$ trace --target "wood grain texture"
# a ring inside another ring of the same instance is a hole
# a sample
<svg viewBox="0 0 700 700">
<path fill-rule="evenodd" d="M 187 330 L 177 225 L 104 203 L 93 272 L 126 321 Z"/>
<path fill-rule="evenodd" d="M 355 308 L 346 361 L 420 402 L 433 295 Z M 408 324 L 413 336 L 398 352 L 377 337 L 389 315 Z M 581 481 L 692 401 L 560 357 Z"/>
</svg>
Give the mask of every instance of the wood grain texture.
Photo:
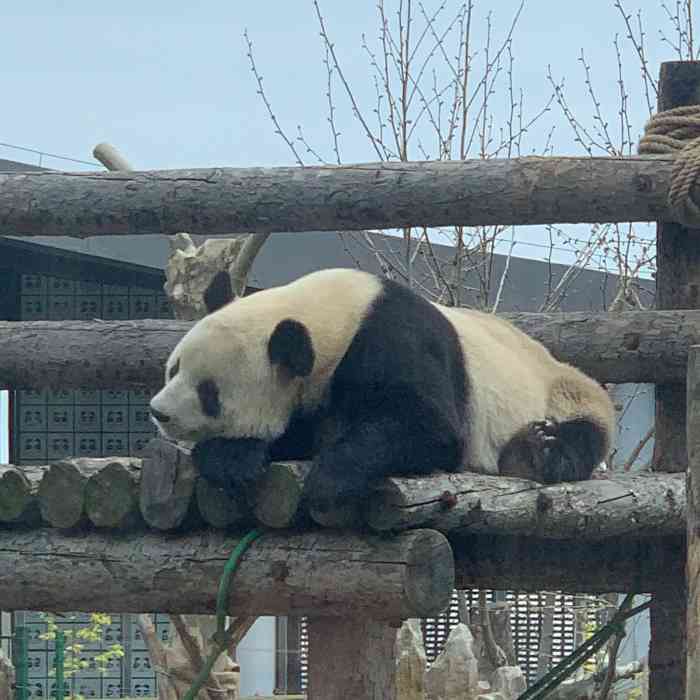
<svg viewBox="0 0 700 700">
<path fill-rule="evenodd" d="M 448 533 L 481 533 L 497 535 L 527 535 L 545 539 L 594 541 L 622 537 L 684 535 L 686 519 L 685 477 L 681 474 L 633 476 L 545 486 L 522 479 L 466 473 L 454 474 L 438 474 L 427 477 L 392 477 L 384 480 L 371 497 L 368 508 L 368 524 L 377 531 L 398 530 L 416 527 L 429 527 Z"/>
<path fill-rule="evenodd" d="M 511 159 L 374 163 L 328 166 L 261 168 L 218 168 L 102 173 L 0 173 L 0 234 L 17 236 L 60 235 L 78 237 L 119 234 L 172 234 L 182 230 L 201 235 L 249 233 L 402 228 L 408 226 L 490 225 L 636 221 L 652 221 L 668 217 L 666 199 L 673 162 L 668 156 L 596 157 L 548 157 L 530 156 Z"/>
<path fill-rule="evenodd" d="M 193 323 L 185 321 L 157 320 L 133 321 L 68 321 L 0 322 L 0 384 L 20 388 L 149 388 L 154 390 L 163 384 L 166 358 Z M 527 313 L 503 314 L 514 324 L 549 348 L 558 359 L 574 364 L 602 382 L 685 382 L 689 346 L 700 342 L 700 310 L 625 312 L 611 314 L 579 312 L 549 314 Z"/>
<path fill-rule="evenodd" d="M 5 610 L 47 609 L 84 611 L 131 612 L 147 609 L 168 613 L 213 614 L 220 575 L 239 538 L 212 530 L 189 535 L 80 532 L 68 535 L 52 528 L 18 531 L 0 529 L 0 585 Z M 437 615 L 448 605 L 454 586 L 454 561 L 450 545 L 442 534 L 429 530 L 417 530 L 390 538 L 319 532 L 303 534 L 285 532 L 264 534 L 243 556 L 231 588 L 229 615 L 307 615 L 328 616 L 361 615 L 368 618 L 393 620 Z"/>
<path fill-rule="evenodd" d="M 346 700 L 353 698 L 368 700 L 394 700 L 396 696 L 396 646 L 397 628 L 386 622 L 356 616 L 343 620 L 340 628 L 337 621 L 327 618 L 308 618 L 309 662 L 308 700 Z"/>
</svg>

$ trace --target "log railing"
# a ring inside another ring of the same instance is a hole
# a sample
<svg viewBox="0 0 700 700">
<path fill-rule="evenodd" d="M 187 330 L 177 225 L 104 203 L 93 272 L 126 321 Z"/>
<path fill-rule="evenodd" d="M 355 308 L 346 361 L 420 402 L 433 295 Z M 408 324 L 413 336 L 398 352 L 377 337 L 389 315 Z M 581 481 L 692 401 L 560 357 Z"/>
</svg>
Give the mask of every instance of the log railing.
<svg viewBox="0 0 700 700">
<path fill-rule="evenodd" d="M 348 165 L 268 168 L 218 168 L 138 172 L 60 173 L 50 172 L 0 173 L 0 235 L 32 236 L 57 235 L 80 237 L 114 234 L 143 234 L 187 232 L 204 235 L 325 230 L 391 229 L 412 226 L 491 225 L 664 220 L 669 217 L 666 201 L 673 167 L 673 157 L 528 157 L 511 159 L 373 163 Z"/>
<path fill-rule="evenodd" d="M 133 321 L 62 321 L 0 322 L 0 385 L 16 388 L 146 388 L 156 389 L 162 384 L 165 361 L 177 342 L 191 326 L 190 322 L 166 320 L 137 320 Z M 549 348 L 558 359 L 576 365 L 602 382 L 631 383 L 685 382 L 688 348 L 700 340 L 700 310 L 676 311 L 636 311 L 613 313 L 510 313 L 503 316 Z"/>
</svg>

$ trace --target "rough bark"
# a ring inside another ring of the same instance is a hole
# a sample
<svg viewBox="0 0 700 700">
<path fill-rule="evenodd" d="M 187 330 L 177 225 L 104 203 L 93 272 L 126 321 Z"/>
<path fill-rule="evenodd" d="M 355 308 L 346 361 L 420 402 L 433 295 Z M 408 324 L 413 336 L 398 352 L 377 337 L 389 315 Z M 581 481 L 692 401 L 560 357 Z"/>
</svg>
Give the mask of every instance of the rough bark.
<svg viewBox="0 0 700 700">
<path fill-rule="evenodd" d="M 135 612 L 146 609 L 170 613 L 213 614 L 220 575 L 238 539 L 212 530 L 189 535 L 147 533 L 106 536 L 96 532 L 84 532 L 67 535 L 52 528 L 22 531 L 0 530 L 0 585 L 5 610 L 49 609 L 82 611 Z M 290 534 L 268 533 L 254 543 L 241 560 L 231 591 L 229 615 L 279 615 L 358 616 L 392 620 L 438 615 L 448 605 L 454 586 L 454 563 L 451 548 L 443 535 L 432 530 L 416 530 L 393 538 L 326 533 Z"/>
<path fill-rule="evenodd" d="M 546 486 L 521 479 L 465 473 L 455 474 L 438 474 L 428 477 L 393 477 L 385 480 L 369 500 L 368 523 L 376 531 L 397 530 L 421 526 L 434 528 L 444 532 L 484 533 L 506 535 L 530 535 L 545 539 L 606 540 L 617 537 L 680 535 L 685 532 L 685 483 L 683 475 L 658 475 L 634 476 Z"/>
<path fill-rule="evenodd" d="M 188 455 L 183 452 L 172 443 L 159 438 L 154 438 L 150 442 L 145 452 L 142 464 L 139 501 L 140 511 L 146 523 L 151 527 L 162 530 L 171 530 L 188 523 L 194 523 L 197 519 L 194 494 L 195 485 L 198 475 L 195 467 Z"/>
<path fill-rule="evenodd" d="M 685 601 L 685 578 L 680 578 L 676 590 L 654 598 L 650 614 L 651 634 L 649 657 L 650 678 L 649 685 L 650 700 L 668 697 L 685 698 L 686 671 L 685 666 L 686 655 L 685 642 L 686 608 L 679 600 Z M 659 309 L 697 309 L 700 303 L 700 248 L 697 244 L 697 230 L 676 224 L 658 223 L 657 228 L 657 245 L 656 304 Z M 674 383 L 656 383 L 656 419 L 653 464 L 658 471 L 686 471 L 688 461 L 686 427 L 686 380 Z M 662 64 L 658 84 L 658 111 L 689 105 L 700 105 L 700 61 L 675 61 Z"/>
<path fill-rule="evenodd" d="M 687 668 L 686 691 L 691 698 L 690 688 L 700 688 L 700 345 L 691 349 L 688 367 L 687 398 L 687 419 L 688 457 L 689 467 L 687 477 L 687 540 L 688 544 L 686 577 L 688 601 L 687 606 Z"/>
<path fill-rule="evenodd" d="M 394 700 L 396 696 L 396 628 L 384 621 L 370 619 L 364 615 L 343 620 L 341 629 L 335 619 L 312 617 L 307 621 L 309 638 L 309 663 L 308 700 L 347 700 L 353 698 L 368 700 Z"/>
<path fill-rule="evenodd" d="M 215 168 L 107 173 L 0 173 L 0 236 L 61 235 L 79 237 L 99 235 L 173 233 L 180 231 L 206 235 L 284 231 L 384 229 L 412 226 L 491 225 L 665 220 L 669 216 L 666 200 L 673 163 L 672 157 L 530 157 L 507 159 L 427 162 L 394 162 L 328 166 L 264 168 Z"/>
<path fill-rule="evenodd" d="M 38 504 L 36 500 L 39 485 L 43 477 L 45 468 L 32 466 L 18 467 L 11 465 L 0 465 L 0 522 L 30 522 L 34 520 L 34 515 L 38 513 Z"/>
<path fill-rule="evenodd" d="M 90 521 L 97 527 L 126 528 L 135 526 L 141 523 L 138 498 L 141 467 L 141 459 L 118 458 L 107 458 L 99 470 L 90 475 L 85 486 L 85 511 Z"/>
<path fill-rule="evenodd" d="M 304 462 L 274 462 L 269 464 L 264 476 L 257 488 L 255 510 L 256 519 L 261 523 L 272 528 L 287 528 L 297 523 L 303 518 L 302 499 L 305 478 L 310 470 L 310 463 Z"/>
<path fill-rule="evenodd" d="M 163 371 L 168 355 L 192 324 L 187 321 L 157 320 L 134 321 L 66 321 L 0 322 L 0 384 L 20 388 L 77 388 L 88 386 L 99 388 L 159 388 L 163 382 Z M 609 314 L 580 312 L 548 314 L 503 314 L 520 328 L 546 345 L 560 360 L 572 363 L 603 382 L 684 382 L 689 347 L 700 342 L 700 310 L 684 311 L 638 311 Z"/>
<path fill-rule="evenodd" d="M 450 541 L 455 551 L 457 587 L 526 591 L 559 590 L 574 593 L 634 592 L 677 591 L 678 582 L 685 577 L 685 537 L 631 539 L 614 538 L 595 542 L 544 540 L 539 538 L 478 535 L 450 535 Z"/>
</svg>

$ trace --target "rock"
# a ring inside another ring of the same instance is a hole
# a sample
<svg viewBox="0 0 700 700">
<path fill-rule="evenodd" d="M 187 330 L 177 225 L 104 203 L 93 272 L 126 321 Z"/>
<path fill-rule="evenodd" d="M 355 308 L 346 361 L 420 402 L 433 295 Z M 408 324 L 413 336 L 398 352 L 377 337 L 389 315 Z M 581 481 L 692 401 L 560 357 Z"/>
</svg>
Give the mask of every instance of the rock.
<svg viewBox="0 0 700 700">
<path fill-rule="evenodd" d="M 499 692 L 504 696 L 506 700 L 517 700 L 520 694 L 526 690 L 527 684 L 523 673 L 519 666 L 504 666 L 495 670 L 491 683 L 493 691 Z"/>
<path fill-rule="evenodd" d="M 167 263 L 165 289 L 173 308 L 176 319 L 184 320 L 196 320 L 207 314 L 202 296 L 217 272 L 229 269 L 235 261 L 245 240 L 244 236 L 228 239 L 208 239 L 200 246 L 195 246 L 188 234 L 179 232 L 172 240 L 170 256 Z"/>
<path fill-rule="evenodd" d="M 424 700 L 424 693 L 426 666 L 426 656 L 424 647 L 420 620 L 416 619 L 405 620 L 398 633 L 396 644 L 396 696 L 398 700 Z"/>
<path fill-rule="evenodd" d="M 478 692 L 478 666 L 473 647 L 473 637 L 467 625 L 460 623 L 452 629 L 443 650 L 427 672 L 425 686 L 427 700 L 474 700 Z"/>
</svg>

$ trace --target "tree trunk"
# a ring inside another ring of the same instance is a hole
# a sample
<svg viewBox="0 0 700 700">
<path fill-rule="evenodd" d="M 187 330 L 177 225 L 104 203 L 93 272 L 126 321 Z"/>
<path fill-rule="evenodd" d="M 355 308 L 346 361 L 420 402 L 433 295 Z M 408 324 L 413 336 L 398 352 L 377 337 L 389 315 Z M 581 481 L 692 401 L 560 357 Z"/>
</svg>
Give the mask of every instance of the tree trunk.
<svg viewBox="0 0 700 700">
<path fill-rule="evenodd" d="M 685 578 L 680 578 L 675 592 L 655 596 L 651 608 L 651 637 L 649 657 L 650 678 L 649 687 L 650 700 L 672 697 L 682 699 L 686 697 L 685 640 L 686 613 L 685 602 L 686 593 Z M 698 294 L 700 287 L 700 248 L 697 244 L 697 230 L 670 223 L 658 223 L 657 228 L 657 287 L 656 304 L 659 309 L 697 309 L 700 301 Z M 686 427 L 686 381 L 673 383 L 656 383 L 656 421 L 653 465 L 659 471 L 686 471 L 688 461 Z M 683 106 L 700 104 L 700 61 L 675 61 L 662 64 L 658 86 L 658 112 Z"/>
<path fill-rule="evenodd" d="M 391 477 L 384 480 L 369 500 L 368 517 L 369 526 L 378 531 L 392 531 L 421 526 L 434 528 L 444 532 L 486 533 L 500 535 L 527 535 L 556 540 L 607 540 L 618 537 L 681 535 L 685 532 L 686 514 L 685 480 L 683 475 L 630 476 L 546 486 L 522 479 L 466 473 L 438 474 L 426 477 Z"/>
<path fill-rule="evenodd" d="M 687 397 L 687 427 L 689 468 L 687 478 L 687 500 L 688 504 L 687 535 L 687 567 L 686 574 L 687 596 L 687 669 L 686 690 L 687 696 L 691 698 L 691 689 L 700 689 L 700 346 L 696 346 L 691 349 L 688 370 Z"/>
<path fill-rule="evenodd" d="M 88 385 L 97 388 L 159 388 L 163 382 L 163 368 L 171 351 L 191 326 L 192 322 L 165 320 L 139 320 L 135 321 L 64 321 L 0 322 L 0 384 L 17 388 L 80 388 Z M 558 359 L 575 365 L 601 381 L 617 383 L 662 382 L 684 382 L 689 347 L 700 340 L 700 311 L 636 311 L 611 314 L 580 312 L 549 314 L 522 313 L 502 315 L 549 348 Z"/>
<path fill-rule="evenodd" d="M 37 529 L 25 531 L 0 530 L 0 582 L 4 610 L 59 610 L 121 612 L 156 610 L 166 613 L 212 614 L 222 570 L 239 538 L 207 530 L 194 535 L 126 534 L 105 536 L 95 532 L 66 535 L 57 530 Z M 391 538 L 328 533 L 290 534 L 266 534 L 246 552 L 236 573 L 228 611 L 230 615 L 281 615 L 353 616 L 391 620 L 438 615 L 448 605 L 454 586 L 454 563 L 452 551 L 444 535 L 432 530 L 417 530 Z"/>
<path fill-rule="evenodd" d="M 397 628 L 384 621 L 371 620 L 360 614 L 339 622 L 331 618 L 310 617 L 308 621 L 309 645 L 309 669 L 308 700 L 347 700 L 354 698 L 365 700 L 401 700 L 396 697 L 395 679 Z"/>
<path fill-rule="evenodd" d="M 667 220 L 670 216 L 666 201 L 673 164 L 673 157 L 545 157 L 532 156 L 510 159 L 422 162 L 390 162 L 327 166 L 260 168 L 212 168 L 109 173 L 80 173 L 30 172 L 0 174 L 0 235 L 28 236 L 55 235 L 82 237 L 99 235 L 173 233 L 180 231 L 204 235 L 331 230 L 389 229 L 416 226 L 459 226 Z"/>
</svg>

